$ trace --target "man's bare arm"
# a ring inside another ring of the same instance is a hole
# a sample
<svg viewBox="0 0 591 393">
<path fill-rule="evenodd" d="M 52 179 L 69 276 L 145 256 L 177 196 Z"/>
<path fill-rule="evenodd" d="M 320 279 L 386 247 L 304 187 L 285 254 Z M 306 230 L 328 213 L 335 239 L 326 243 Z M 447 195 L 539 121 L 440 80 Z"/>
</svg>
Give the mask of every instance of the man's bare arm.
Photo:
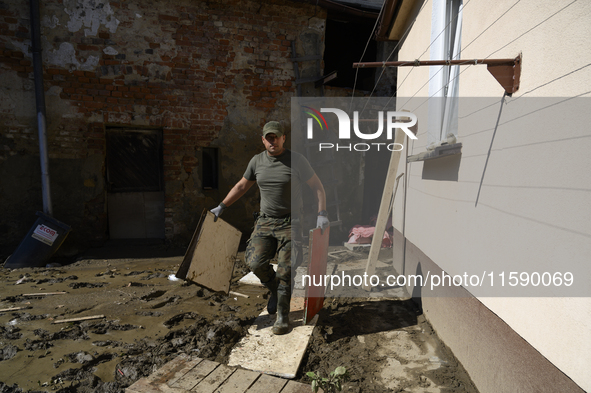
<svg viewBox="0 0 591 393">
<path fill-rule="evenodd" d="M 234 187 L 230 191 L 227 195 L 222 202 L 226 207 L 231 205 L 235 202 L 247 192 L 255 183 L 255 181 L 250 181 L 243 177 L 240 181 L 238 181 Z"/>
<path fill-rule="evenodd" d="M 306 182 L 313 191 L 317 199 L 318 203 L 318 213 L 326 209 L 326 196 L 324 188 L 320 180 L 316 174 L 315 174 Z"/>
</svg>

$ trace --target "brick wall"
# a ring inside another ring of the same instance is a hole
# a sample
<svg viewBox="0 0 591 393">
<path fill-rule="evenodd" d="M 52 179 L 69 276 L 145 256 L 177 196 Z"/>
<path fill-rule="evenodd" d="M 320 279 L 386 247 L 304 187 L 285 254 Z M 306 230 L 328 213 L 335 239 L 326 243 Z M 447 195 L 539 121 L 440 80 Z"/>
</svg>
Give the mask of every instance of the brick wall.
<svg viewBox="0 0 591 393">
<path fill-rule="evenodd" d="M 41 4 L 43 53 L 51 179 L 54 198 L 54 216 L 74 227 L 71 238 L 82 244 L 99 244 L 108 237 L 104 173 L 105 131 L 107 127 L 159 128 L 163 134 L 167 239 L 188 242 L 202 208 L 214 207 L 241 175 L 250 157 L 261 150 L 259 129 L 267 120 L 282 120 L 289 126 L 289 99 L 295 92 L 293 65 L 290 60 L 292 39 L 296 41 L 300 53 L 305 51 L 302 40 L 314 35 L 322 44 L 326 14 L 313 6 L 289 1 L 211 1 L 181 0 L 133 1 L 81 0 L 65 2 L 48 0 Z M 5 203 L 0 209 L 2 231 L 12 233 L 2 244 L 13 247 L 28 230 L 35 210 L 41 209 L 36 116 L 33 82 L 28 2 L 5 0 L 0 3 L 0 171 L 4 177 L 0 191 Z M 203 191 L 200 182 L 200 147 L 215 146 L 221 148 L 220 190 Z M 228 219 L 247 232 L 249 214 L 257 208 L 256 191 L 251 191 L 245 200 L 236 205 Z M 24 176 L 18 169 L 24 163 L 30 168 Z"/>
</svg>

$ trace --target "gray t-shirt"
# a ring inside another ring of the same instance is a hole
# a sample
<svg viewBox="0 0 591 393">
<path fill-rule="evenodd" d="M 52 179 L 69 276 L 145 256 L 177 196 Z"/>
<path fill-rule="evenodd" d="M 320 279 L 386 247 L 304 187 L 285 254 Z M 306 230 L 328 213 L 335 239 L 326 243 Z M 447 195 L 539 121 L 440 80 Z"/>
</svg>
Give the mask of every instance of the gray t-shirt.
<svg viewBox="0 0 591 393">
<path fill-rule="evenodd" d="M 256 155 L 251 159 L 243 176 L 250 181 L 256 181 L 260 190 L 261 196 L 260 209 L 261 213 L 274 217 L 279 217 L 291 213 L 292 207 L 292 183 L 293 185 L 294 207 L 299 211 L 301 204 L 301 185 L 311 179 L 315 173 L 304 156 L 298 153 L 286 149 L 280 156 L 270 156 L 266 150 Z"/>
</svg>

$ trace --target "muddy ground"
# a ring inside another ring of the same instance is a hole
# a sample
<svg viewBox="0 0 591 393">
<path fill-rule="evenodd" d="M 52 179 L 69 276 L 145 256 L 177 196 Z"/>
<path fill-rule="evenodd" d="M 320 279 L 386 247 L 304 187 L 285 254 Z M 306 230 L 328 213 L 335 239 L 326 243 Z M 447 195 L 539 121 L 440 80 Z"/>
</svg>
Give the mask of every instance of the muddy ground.
<svg viewBox="0 0 591 393">
<path fill-rule="evenodd" d="M 148 375 L 182 352 L 225 363 L 233 346 L 245 335 L 251 322 L 266 306 L 266 293 L 262 287 L 241 284 L 237 281 L 248 272 L 240 252 L 234 271 L 231 290 L 245 294 L 250 298 L 215 293 L 190 282 L 169 280 L 169 275 L 176 273 L 183 258 L 183 250 L 171 250 L 161 245 L 134 247 L 118 245 L 90 251 L 73 263 L 57 267 L 16 269 L 0 269 L 0 310 L 20 307 L 24 309 L 0 312 L 0 392 L 122 392 L 135 381 Z M 306 371 L 317 371 L 326 374 L 338 366 L 345 366 L 352 377 L 343 390 L 347 392 L 477 392 L 462 366 L 443 344 L 411 300 L 395 299 L 336 298 L 327 300 L 296 379 L 309 384 Z M 89 320 L 59 323 L 62 319 L 97 317 Z"/>
</svg>

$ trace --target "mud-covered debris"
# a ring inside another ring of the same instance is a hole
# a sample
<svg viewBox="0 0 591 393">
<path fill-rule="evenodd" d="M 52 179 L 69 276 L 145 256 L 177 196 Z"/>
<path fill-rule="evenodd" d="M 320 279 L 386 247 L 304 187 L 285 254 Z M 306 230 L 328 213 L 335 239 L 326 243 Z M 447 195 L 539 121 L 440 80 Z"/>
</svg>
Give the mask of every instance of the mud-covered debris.
<svg viewBox="0 0 591 393">
<path fill-rule="evenodd" d="M 48 339 L 50 334 L 49 331 L 48 331 L 44 329 L 36 329 L 33 331 L 35 335 L 43 339 Z"/>
<path fill-rule="evenodd" d="M 21 284 L 35 281 L 34 279 L 28 276 L 21 276 L 15 283 L 15 285 L 17 285 Z"/>
<path fill-rule="evenodd" d="M 139 298 L 142 300 L 147 301 L 149 301 L 155 299 L 162 296 L 166 293 L 166 291 L 161 290 L 150 292 L 150 293 Z"/>
<path fill-rule="evenodd" d="M 163 273 L 154 273 L 156 274 L 151 274 L 145 277 L 141 278 L 141 280 L 148 280 L 158 278 L 166 278 L 168 277 L 167 274 Z"/>
<path fill-rule="evenodd" d="M 68 329 L 64 329 L 50 335 L 48 339 L 55 340 L 62 340 L 66 339 L 75 340 L 89 340 L 89 337 L 85 329 L 82 326 L 74 325 Z"/>
<path fill-rule="evenodd" d="M 144 270 L 145 271 L 133 271 L 123 275 L 126 277 L 129 276 L 133 276 L 140 275 L 145 273 L 149 273 L 151 274 L 153 272 Z"/>
<path fill-rule="evenodd" d="M 85 288 L 99 288 L 109 284 L 107 283 L 94 283 L 80 282 L 78 283 L 70 283 L 69 286 L 74 289 Z"/>
<path fill-rule="evenodd" d="M 209 298 L 214 302 L 221 303 L 225 301 L 225 298 L 221 296 L 218 294 L 214 294 Z"/>
<path fill-rule="evenodd" d="M 149 284 L 145 284 L 136 282 L 130 282 L 124 287 L 144 287 L 148 285 Z"/>
<path fill-rule="evenodd" d="M 18 347 L 15 346 L 11 344 L 9 344 L 0 349 L 0 360 L 8 360 L 14 357 L 19 350 Z M 0 393 L 4 390 L 0 389 Z"/>
<path fill-rule="evenodd" d="M 113 347 L 113 348 L 122 346 L 123 344 L 119 341 L 105 340 L 107 341 L 94 341 L 92 344 L 99 347 L 106 347 L 108 346 Z"/>
<path fill-rule="evenodd" d="M 165 306 L 169 304 L 175 303 L 182 298 L 179 296 L 173 296 L 163 301 L 152 306 L 152 309 L 157 309 Z"/>
<path fill-rule="evenodd" d="M 16 296 L 9 296 L 5 298 L 4 298 L 0 300 L 4 302 L 15 303 L 21 301 L 25 298 L 23 297 L 18 295 Z"/>
<path fill-rule="evenodd" d="M 163 313 L 158 311 L 139 311 L 141 312 L 137 312 L 136 315 L 150 317 L 159 317 L 163 315 Z"/>
<path fill-rule="evenodd" d="M 17 317 L 21 322 L 26 321 L 32 321 L 46 319 L 51 317 L 51 315 L 49 314 L 37 315 L 33 315 L 29 313 L 13 313 L 13 316 Z"/>
<path fill-rule="evenodd" d="M 98 277 L 107 276 L 114 278 L 115 275 L 119 275 L 121 274 L 117 272 L 116 269 L 110 269 L 104 272 L 98 273 L 94 276 Z"/>
<path fill-rule="evenodd" d="M 133 358 L 129 358 L 116 365 L 115 370 L 115 381 L 119 383 L 122 386 L 128 386 L 139 379 L 149 375 L 167 362 L 163 359 L 172 359 L 170 358 L 159 359 L 154 357 L 150 352 Z"/>
<path fill-rule="evenodd" d="M 44 350 L 46 350 L 54 346 L 53 342 L 46 340 L 33 340 L 27 339 L 24 345 L 25 349 L 29 351 Z"/>
<path fill-rule="evenodd" d="M 92 327 L 92 333 L 97 334 L 106 334 L 109 330 L 116 331 L 124 331 L 136 329 L 141 329 L 142 327 L 137 325 L 125 324 L 121 325 L 115 322 L 107 321 L 108 322 L 103 322 L 96 324 Z"/>
<path fill-rule="evenodd" d="M 53 380 L 70 381 L 74 382 L 68 387 L 70 388 L 62 390 L 63 393 L 70 392 L 96 392 L 100 391 L 105 392 L 118 392 L 124 390 L 119 388 L 112 390 L 106 390 L 98 388 L 105 385 L 98 377 L 94 375 L 92 371 L 86 370 L 84 366 L 82 369 L 74 368 L 65 370 L 56 375 L 52 378 Z"/>
<path fill-rule="evenodd" d="M 87 364 L 93 361 L 94 357 L 90 354 L 86 352 L 82 351 L 80 352 L 69 354 L 67 355 L 70 360 L 70 362 L 74 363 Z"/>
<path fill-rule="evenodd" d="M 65 362 L 64 358 L 59 358 L 57 362 L 53 363 L 53 367 L 57 369 L 58 368 L 63 364 L 65 363 Z"/>
<path fill-rule="evenodd" d="M 17 384 L 13 384 L 12 386 L 6 384 L 2 382 L 0 382 L 0 393 L 21 393 L 24 391 L 20 388 L 19 388 Z"/>
<path fill-rule="evenodd" d="M 54 284 L 61 283 L 67 280 L 77 280 L 78 278 L 77 276 L 73 275 L 66 277 L 52 278 L 48 279 L 48 278 L 36 280 L 35 284 L 39 285 L 47 283 Z"/>
<path fill-rule="evenodd" d="M 224 312 L 238 312 L 240 311 L 240 307 L 238 306 L 232 306 L 225 304 L 224 303 L 221 307 L 221 311 Z"/>
<path fill-rule="evenodd" d="M 16 340 L 21 338 L 22 337 L 22 333 L 20 333 L 20 328 L 19 328 L 15 326 L 8 326 L 6 327 L 0 326 L 0 337 L 1 339 L 12 340 Z"/>
<path fill-rule="evenodd" d="M 171 318 L 163 323 L 169 329 L 175 326 L 185 319 L 189 319 L 193 320 L 198 318 L 199 314 L 192 312 L 186 312 L 188 313 L 179 314 Z"/>
</svg>

